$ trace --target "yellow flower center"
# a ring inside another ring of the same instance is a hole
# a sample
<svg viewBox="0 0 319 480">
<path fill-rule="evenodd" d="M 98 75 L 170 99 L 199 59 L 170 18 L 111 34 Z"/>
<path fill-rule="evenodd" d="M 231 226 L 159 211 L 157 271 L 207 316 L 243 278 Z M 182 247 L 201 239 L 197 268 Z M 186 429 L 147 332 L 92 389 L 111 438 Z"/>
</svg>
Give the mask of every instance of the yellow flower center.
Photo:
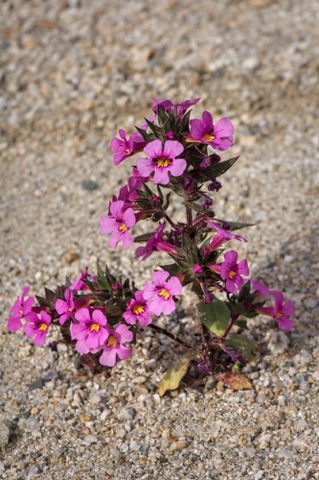
<svg viewBox="0 0 319 480">
<path fill-rule="evenodd" d="M 124 234 L 127 230 L 127 228 L 125 224 L 123 224 L 119 227 L 119 231 L 123 232 Z"/>
<path fill-rule="evenodd" d="M 20 315 L 23 315 L 23 311 L 22 308 L 19 312 Z"/>
<path fill-rule="evenodd" d="M 160 297 L 164 297 L 165 300 L 168 300 L 171 296 L 171 295 L 166 289 L 162 289 L 158 294 Z"/>
<path fill-rule="evenodd" d="M 206 133 L 203 137 L 204 140 L 208 142 L 210 142 L 215 139 L 215 136 L 207 134 Z"/>
<path fill-rule="evenodd" d="M 43 331 L 45 332 L 47 330 L 48 326 L 47 324 L 43 323 L 42 323 L 39 328 L 39 331 Z"/>
<path fill-rule="evenodd" d="M 234 271 L 230 271 L 228 275 L 228 277 L 230 280 L 234 280 L 232 279 L 236 276 L 236 272 Z"/>
<path fill-rule="evenodd" d="M 107 346 L 109 346 L 113 348 L 115 348 L 116 347 L 118 343 L 117 339 L 113 336 L 112 336 L 108 339 Z"/>
<path fill-rule="evenodd" d="M 280 312 L 279 312 L 276 314 L 276 318 L 280 318 L 284 315 Z"/>
<path fill-rule="evenodd" d="M 144 313 L 145 310 L 144 309 L 141 305 L 137 304 L 132 307 L 132 312 L 136 315 L 140 315 L 138 314 Z"/>
<path fill-rule="evenodd" d="M 125 153 L 129 154 L 130 153 L 130 149 L 128 148 L 126 148 L 125 151 Z"/>
<path fill-rule="evenodd" d="M 93 323 L 90 328 L 90 332 L 96 331 L 98 333 L 100 329 L 100 325 L 95 323 Z"/>
<path fill-rule="evenodd" d="M 170 159 L 163 157 L 158 159 L 157 160 L 157 166 L 158 168 L 163 167 L 168 167 L 171 161 L 170 160 Z"/>
<path fill-rule="evenodd" d="M 67 311 L 69 312 L 73 312 L 71 311 L 73 310 L 70 306 Z"/>
</svg>

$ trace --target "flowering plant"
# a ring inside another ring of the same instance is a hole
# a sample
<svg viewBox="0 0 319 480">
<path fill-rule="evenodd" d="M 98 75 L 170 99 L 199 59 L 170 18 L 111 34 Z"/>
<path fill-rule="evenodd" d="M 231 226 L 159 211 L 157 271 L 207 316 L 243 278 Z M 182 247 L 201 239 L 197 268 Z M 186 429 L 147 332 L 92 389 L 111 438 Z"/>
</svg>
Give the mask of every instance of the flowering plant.
<svg viewBox="0 0 319 480">
<path fill-rule="evenodd" d="M 277 319 L 279 329 L 292 330 L 294 311 L 291 300 L 285 301 L 283 294 L 249 278 L 250 270 L 246 259 L 238 260 L 238 252 L 232 249 L 227 251 L 227 243 L 231 241 L 248 242 L 244 237 L 234 232 L 249 225 L 217 218 L 213 210 L 214 196 L 222 186 L 218 178 L 235 164 L 237 157 L 222 161 L 216 151 L 225 151 L 232 146 L 234 129 L 229 119 L 223 117 L 215 124 L 211 113 L 204 111 L 201 119 L 190 119 L 190 107 L 200 100 L 188 100 L 180 104 L 174 104 L 168 100 L 153 99 L 153 115 L 128 139 L 125 130 L 119 129 L 119 138 L 113 138 L 111 145 L 115 166 L 137 154 L 137 159 L 126 185 L 110 201 L 107 213 L 100 218 L 100 230 L 103 235 L 110 235 L 109 244 L 114 249 L 121 243 L 124 250 L 138 244 L 134 257 L 145 260 L 156 252 L 164 252 L 170 258 L 167 264 L 157 268 L 152 274 L 152 281 L 145 280 L 144 286 L 139 289 L 128 279 L 112 274 L 107 266 L 102 269 L 99 265 L 96 275 L 89 274 L 87 267 L 73 284 L 67 277 L 65 284 L 56 287 L 54 291 L 45 288 L 45 297 L 37 297 L 37 306 L 33 297 L 27 297 L 30 288 L 25 286 L 21 298 L 15 300 L 7 326 L 11 332 L 20 330 L 24 318 L 24 332 L 38 345 L 43 345 L 49 330 L 54 326 L 60 328 L 63 341 L 72 345 L 92 372 L 105 367 L 113 367 L 117 361 L 130 357 L 139 329 L 150 328 L 171 338 L 188 351 L 166 374 L 160 388 L 160 393 L 176 388 L 192 363 L 196 363 L 199 380 L 211 374 L 233 388 L 250 388 L 249 381 L 239 373 L 242 365 L 253 357 L 255 347 L 244 332 L 247 328 L 247 320 L 261 314 Z M 197 295 L 198 318 L 202 329 L 202 343 L 195 342 L 191 345 L 154 322 L 156 317 L 171 314 L 176 308 L 176 303 L 186 288 Z M 148 231 L 139 235 L 134 233 L 141 221 L 149 227 Z M 52 342 L 50 348 L 56 348 L 56 342 Z M 172 194 L 175 202 L 172 209 Z"/>
</svg>

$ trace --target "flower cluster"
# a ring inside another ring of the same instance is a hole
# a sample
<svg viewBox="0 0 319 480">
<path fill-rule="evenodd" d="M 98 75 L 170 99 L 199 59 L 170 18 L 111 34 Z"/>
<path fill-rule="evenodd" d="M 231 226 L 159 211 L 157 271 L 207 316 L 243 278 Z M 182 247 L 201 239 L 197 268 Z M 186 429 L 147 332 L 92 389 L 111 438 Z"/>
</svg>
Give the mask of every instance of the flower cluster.
<svg viewBox="0 0 319 480">
<path fill-rule="evenodd" d="M 168 272 L 158 271 L 153 272 L 153 283 L 145 282 L 144 290 L 137 290 L 121 283 L 106 270 L 99 269 L 98 276 L 90 276 L 87 269 L 71 286 L 67 280 L 66 286 L 58 286 L 54 292 L 46 289 L 46 298 L 37 297 L 40 305 L 35 307 L 33 297 L 25 298 L 30 289 L 26 286 L 21 297 L 17 299 L 11 310 L 12 314 L 8 321 L 8 327 L 11 332 L 19 330 L 22 326 L 21 320 L 25 318 L 24 331 L 28 337 L 34 339 L 34 344 L 43 345 L 50 325 L 59 325 L 65 341 L 69 337 L 75 348 L 81 356 L 92 355 L 104 366 L 113 367 L 118 360 L 126 359 L 131 355 L 132 349 L 123 345 L 133 341 L 134 333 L 137 326 L 145 327 L 152 323 L 152 316 L 158 316 L 163 312 L 168 315 L 176 309 L 176 297 L 182 293 L 182 285 L 177 277 L 171 276 Z"/>
<path fill-rule="evenodd" d="M 121 128 L 118 137 L 113 138 L 110 146 L 115 166 L 130 161 L 136 156 L 128 182 L 111 199 L 105 213 L 100 219 L 101 235 L 110 235 L 109 244 L 113 249 L 121 245 L 124 250 L 135 247 L 135 257 L 144 261 L 157 252 L 164 252 L 171 262 L 152 273 L 152 282 L 145 280 L 143 289 L 137 289 L 133 282 L 112 275 L 107 266 L 103 271 L 99 266 L 97 276 L 90 275 L 87 268 L 73 284 L 68 280 L 53 291 L 46 289 L 45 298 L 37 297 L 38 305 L 34 305 L 34 298 L 25 298 L 29 290 L 27 286 L 12 308 L 7 328 L 12 332 L 22 328 L 22 319 L 25 319 L 24 332 L 37 344 L 42 345 L 52 324 L 60 327 L 63 340 L 72 344 L 89 366 L 98 363 L 103 366 L 113 367 L 117 361 L 128 358 L 136 341 L 138 329 L 148 327 L 174 338 L 180 345 L 194 351 L 200 375 L 216 373 L 223 363 L 225 368 L 245 362 L 253 348 L 242 332 L 247 326 L 247 320 L 260 314 L 268 316 L 277 321 L 279 328 L 292 330 L 294 311 L 291 300 L 285 301 L 283 294 L 249 278 L 250 270 L 246 259 L 239 259 L 237 250 L 226 248 L 229 241 L 247 242 L 246 238 L 234 232 L 250 225 L 216 218 L 214 210 L 214 196 L 222 187 L 219 177 L 235 164 L 237 157 L 222 161 L 219 153 L 228 150 L 233 144 L 234 127 L 228 118 L 222 118 L 215 123 L 210 112 L 205 110 L 199 119 L 191 119 L 190 107 L 198 103 L 199 98 L 174 105 L 170 100 L 153 99 L 152 115 L 131 137 Z M 198 296 L 198 315 L 203 331 L 202 346 L 190 345 L 154 323 L 154 317 L 171 314 L 176 309 L 176 301 L 186 286 Z M 173 194 L 185 211 L 185 221 L 175 220 L 171 203 Z M 147 222 L 148 233 L 136 235 L 140 222 Z"/>
</svg>

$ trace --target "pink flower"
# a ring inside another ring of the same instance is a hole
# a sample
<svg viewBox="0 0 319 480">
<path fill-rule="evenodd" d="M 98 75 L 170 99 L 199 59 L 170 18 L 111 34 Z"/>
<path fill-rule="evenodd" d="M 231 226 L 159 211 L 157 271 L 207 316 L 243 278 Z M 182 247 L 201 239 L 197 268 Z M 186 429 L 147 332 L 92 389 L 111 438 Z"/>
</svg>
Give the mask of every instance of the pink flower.
<svg viewBox="0 0 319 480">
<path fill-rule="evenodd" d="M 164 229 L 166 225 L 166 222 L 162 222 L 156 230 L 155 234 L 149 239 L 144 247 L 140 247 L 136 249 L 135 254 L 135 259 L 142 256 L 142 260 L 146 259 L 155 251 L 162 251 L 170 253 L 176 253 L 176 250 L 168 243 L 162 240 Z"/>
<path fill-rule="evenodd" d="M 76 347 L 77 351 L 82 355 L 99 348 L 107 339 L 109 335 L 107 328 L 106 329 L 107 320 L 104 314 L 100 310 L 96 309 L 91 312 L 88 308 L 82 308 L 75 313 L 75 319 L 80 323 L 71 323 L 70 330 L 72 339 L 77 340 Z"/>
<path fill-rule="evenodd" d="M 153 180 L 154 184 L 162 184 L 164 185 L 169 183 L 169 177 L 168 173 L 175 177 L 182 175 L 187 166 L 186 160 L 176 157 L 182 153 L 184 149 L 183 145 L 177 141 L 171 140 L 166 141 L 163 148 L 162 142 L 158 139 L 147 144 L 143 151 L 148 155 L 148 158 L 139 158 L 137 161 L 137 168 L 140 174 L 144 177 L 148 177 L 154 171 L 154 176 Z"/>
<path fill-rule="evenodd" d="M 32 307 L 34 303 L 34 297 L 25 298 L 27 294 L 30 290 L 30 286 L 25 286 L 22 293 L 21 298 L 18 297 L 15 302 L 10 311 L 13 313 L 8 320 L 7 326 L 10 332 L 14 332 L 22 328 L 22 324 L 21 319 L 31 312 Z"/>
<path fill-rule="evenodd" d="M 135 299 L 131 299 L 131 300 L 126 311 L 124 312 L 123 317 L 127 323 L 131 325 L 135 325 L 138 320 L 141 327 L 145 327 L 151 323 L 152 323 L 152 319 L 148 314 L 149 309 L 146 301 L 143 297 L 143 291 L 137 291 L 135 294 Z"/>
<path fill-rule="evenodd" d="M 99 359 L 100 363 L 105 366 L 112 367 L 114 366 L 117 360 L 117 356 L 122 360 L 128 358 L 131 354 L 133 348 L 129 348 L 122 346 L 126 342 L 131 342 L 133 338 L 133 334 L 126 325 L 120 323 L 114 331 L 110 328 L 108 328 L 108 332 L 109 336 L 103 347 L 103 352 Z"/>
<path fill-rule="evenodd" d="M 132 176 L 128 179 L 128 183 L 120 189 L 118 200 L 124 201 L 126 208 L 130 207 L 132 203 L 139 196 L 137 190 L 141 189 L 143 181 L 147 181 L 148 179 L 141 176 L 135 167 L 132 171 Z"/>
<path fill-rule="evenodd" d="M 134 240 L 128 230 L 133 227 L 136 222 L 136 219 L 132 208 L 128 208 L 123 211 L 124 201 L 120 200 L 121 201 L 116 201 L 110 204 L 110 209 L 109 207 L 110 215 L 108 216 L 100 216 L 100 230 L 102 234 L 106 234 L 113 233 L 113 235 L 109 241 L 109 245 L 114 249 L 121 240 L 123 243 L 123 248 L 127 249 L 133 244 Z"/>
<path fill-rule="evenodd" d="M 284 304 L 284 296 L 282 292 L 276 291 L 269 291 L 270 295 L 274 297 L 275 303 L 274 308 L 264 307 L 260 307 L 256 308 L 257 312 L 262 314 L 273 318 L 278 321 L 279 328 L 286 330 L 292 330 L 294 323 L 291 317 L 293 317 L 295 314 L 292 302 L 289 300 Z"/>
<path fill-rule="evenodd" d="M 199 274 L 203 272 L 203 270 L 202 266 L 201 266 L 198 264 L 196 264 L 196 265 L 192 267 L 192 269 L 195 275 Z"/>
<path fill-rule="evenodd" d="M 245 259 L 237 263 L 238 253 L 232 250 L 224 254 L 224 261 L 221 265 L 220 272 L 220 277 L 226 281 L 226 288 L 230 293 L 235 294 L 241 289 L 244 283 L 242 276 L 248 276 L 250 272 L 247 262 Z"/>
<path fill-rule="evenodd" d="M 190 121 L 191 128 L 190 130 L 190 134 L 187 138 L 187 142 L 198 142 L 210 145 L 211 147 L 221 151 L 225 151 L 232 146 L 234 130 L 233 126 L 229 119 L 225 118 L 220 119 L 214 127 L 212 115 L 208 111 L 204 111 L 202 115 L 202 120 L 195 119 Z"/>
<path fill-rule="evenodd" d="M 206 221 L 208 227 L 216 230 L 217 234 L 210 243 L 209 247 L 211 251 L 218 249 L 222 244 L 230 240 L 235 239 L 242 241 L 247 242 L 247 239 L 246 239 L 240 235 L 237 235 L 233 234 L 229 231 L 228 231 L 209 221 Z"/>
<path fill-rule="evenodd" d="M 89 290 L 89 288 L 84 282 L 84 280 L 89 280 L 93 282 L 97 280 L 97 277 L 92 275 L 88 273 L 88 268 L 87 266 L 85 270 L 81 272 L 81 274 L 80 278 L 75 281 L 75 282 L 71 284 L 70 289 L 70 290 L 75 291 Z"/>
<path fill-rule="evenodd" d="M 250 281 L 251 285 L 253 288 L 254 289 L 252 293 L 254 296 L 254 301 L 259 300 L 270 295 L 270 290 L 263 284 L 252 279 Z"/>
<path fill-rule="evenodd" d="M 176 307 L 173 296 L 182 294 L 182 285 L 178 277 L 174 276 L 170 278 L 166 283 L 166 279 L 171 275 L 166 271 L 157 271 L 153 273 L 152 278 L 155 284 L 145 281 L 143 296 L 145 300 L 151 300 L 149 303 L 149 312 L 158 316 L 163 312 L 166 316 L 167 315 L 173 312 Z"/>
<path fill-rule="evenodd" d="M 159 106 L 167 113 L 172 113 L 175 108 L 178 116 L 182 117 L 189 107 L 199 102 L 200 98 L 197 98 L 193 100 L 187 100 L 185 101 L 180 104 L 173 104 L 170 100 L 152 99 L 153 105 L 152 109 L 156 115 L 157 113 L 158 115 L 158 106 Z"/>
<path fill-rule="evenodd" d="M 290 317 L 294 316 L 295 314 L 292 302 L 293 301 L 289 300 L 284 304 L 284 296 L 282 292 L 276 291 L 270 291 L 271 295 L 275 298 L 274 314 L 274 318 L 278 321 L 279 328 L 286 330 L 292 330 L 294 323 Z"/>
<path fill-rule="evenodd" d="M 40 346 L 44 344 L 45 340 L 48 330 L 48 328 L 52 320 L 50 315 L 43 310 L 41 310 L 39 319 L 38 315 L 34 312 L 29 312 L 26 317 L 26 324 L 24 325 L 24 329 L 25 333 L 28 338 L 34 338 L 34 343 Z"/>
<path fill-rule="evenodd" d="M 113 159 L 116 166 L 117 166 L 123 161 L 138 151 L 141 151 L 145 145 L 142 135 L 138 132 L 131 136 L 127 140 L 126 136 L 126 132 L 122 129 L 120 129 L 119 132 L 120 139 L 114 137 L 111 142 L 110 147 L 111 151 L 115 154 Z M 144 125 L 140 128 L 146 130 L 147 126 L 148 125 Z"/>
<path fill-rule="evenodd" d="M 59 322 L 62 326 L 69 318 L 74 318 L 75 307 L 74 300 L 74 294 L 67 289 L 66 289 L 64 293 L 65 302 L 64 300 L 58 299 L 57 300 L 55 305 L 57 313 L 60 315 Z"/>
</svg>

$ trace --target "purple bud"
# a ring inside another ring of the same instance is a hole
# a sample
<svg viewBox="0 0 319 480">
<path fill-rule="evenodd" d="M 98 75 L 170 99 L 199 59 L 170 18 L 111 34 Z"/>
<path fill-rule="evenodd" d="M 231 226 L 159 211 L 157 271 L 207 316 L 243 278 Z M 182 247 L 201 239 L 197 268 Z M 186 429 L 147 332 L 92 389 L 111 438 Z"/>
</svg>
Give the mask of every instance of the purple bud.
<svg viewBox="0 0 319 480">
<path fill-rule="evenodd" d="M 198 371 L 206 375 L 210 374 L 212 371 L 212 365 L 210 361 L 206 359 L 201 359 L 203 360 L 200 360 L 197 366 Z"/>
<path fill-rule="evenodd" d="M 211 160 L 217 163 L 218 162 L 222 159 L 221 158 L 218 154 L 214 153 L 211 157 Z"/>
<path fill-rule="evenodd" d="M 201 273 L 203 272 L 203 268 L 199 265 L 197 264 L 193 267 L 192 268 L 194 273 L 197 274 Z"/>
<path fill-rule="evenodd" d="M 202 170 L 204 170 L 210 166 L 211 166 L 211 158 L 209 156 L 205 156 L 199 165 L 199 169 Z"/>
<path fill-rule="evenodd" d="M 171 139 L 175 138 L 174 137 L 174 132 L 172 131 L 168 131 L 170 132 L 166 132 L 166 138 Z"/>
<path fill-rule="evenodd" d="M 222 185 L 219 181 L 214 178 L 213 177 L 212 181 L 213 182 L 208 185 L 208 190 L 211 191 L 218 191 L 222 186 Z"/>
<path fill-rule="evenodd" d="M 184 183 L 183 187 L 186 193 L 190 194 L 191 193 L 197 188 L 197 183 L 195 179 L 189 177 L 185 177 L 184 179 Z"/>
<path fill-rule="evenodd" d="M 212 303 L 213 299 L 214 299 L 214 295 L 211 293 L 207 291 L 205 291 L 204 294 L 204 303 L 207 304 Z"/>
<path fill-rule="evenodd" d="M 214 204 L 213 199 L 212 199 L 206 195 L 204 195 L 202 200 L 201 205 L 204 210 L 209 210 L 209 208 Z"/>
</svg>

